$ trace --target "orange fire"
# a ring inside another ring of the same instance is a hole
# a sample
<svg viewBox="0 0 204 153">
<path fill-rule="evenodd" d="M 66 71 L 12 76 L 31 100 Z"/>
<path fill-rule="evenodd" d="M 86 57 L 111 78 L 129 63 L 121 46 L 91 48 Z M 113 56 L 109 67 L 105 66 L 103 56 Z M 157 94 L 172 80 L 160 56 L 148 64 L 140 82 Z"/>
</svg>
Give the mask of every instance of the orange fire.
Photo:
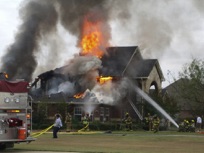
<svg viewBox="0 0 204 153">
<path fill-rule="evenodd" d="M 76 99 L 81 98 L 82 98 L 83 94 L 84 93 L 77 93 L 79 94 L 75 94 L 74 97 L 74 98 L 78 98 Z"/>
<path fill-rule="evenodd" d="M 80 43 L 82 50 L 81 54 L 84 55 L 92 55 L 97 57 L 100 58 L 103 56 L 104 52 L 102 49 L 103 48 L 107 47 L 107 43 L 105 43 L 103 33 L 101 32 L 102 30 L 101 24 L 99 21 L 98 23 L 94 22 L 94 23 L 87 20 L 87 18 L 85 18 L 82 30 L 82 39 Z"/>
<path fill-rule="evenodd" d="M 114 78 L 109 76 L 110 77 L 103 77 L 101 76 L 97 78 L 97 80 L 101 85 L 106 83 L 107 82 L 112 80 Z"/>
</svg>

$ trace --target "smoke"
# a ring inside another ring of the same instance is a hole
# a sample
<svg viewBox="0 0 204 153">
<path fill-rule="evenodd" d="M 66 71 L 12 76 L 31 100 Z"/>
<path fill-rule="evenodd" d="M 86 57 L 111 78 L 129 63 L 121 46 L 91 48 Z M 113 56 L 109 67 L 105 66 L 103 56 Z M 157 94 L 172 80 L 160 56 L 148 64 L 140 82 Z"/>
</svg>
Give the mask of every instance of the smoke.
<svg viewBox="0 0 204 153">
<path fill-rule="evenodd" d="M 121 80 L 116 83 L 117 82 L 112 82 L 111 80 L 102 85 L 100 84 L 95 84 L 95 85 L 92 90 L 88 90 L 88 88 L 84 93 L 83 100 L 85 103 L 84 107 L 84 111 L 90 114 L 94 112 L 93 111 L 97 105 L 93 105 L 93 103 L 99 103 L 103 104 L 114 105 L 121 101 L 127 96 L 129 89 L 131 87 L 130 80 L 129 82 L 128 78 L 122 78 Z"/>
<path fill-rule="evenodd" d="M 94 56 L 80 56 L 76 55 L 75 57 L 68 62 L 66 68 L 65 66 L 62 73 L 72 79 L 69 80 L 74 80 L 71 82 L 75 82 L 81 88 L 79 89 L 83 91 L 87 89 L 91 89 L 95 86 L 96 82 L 96 78 L 99 76 L 99 72 L 98 71 L 102 66 L 101 60 Z"/>
<path fill-rule="evenodd" d="M 108 82 L 102 85 L 97 84 L 92 90 L 91 92 L 94 93 L 94 94 L 100 103 L 110 104 L 111 105 L 115 104 L 119 102 L 124 98 L 126 97 L 129 90 L 130 84 L 128 83 L 130 83 L 127 78 L 122 78 L 119 82 L 115 83 L 111 81 Z"/>
<path fill-rule="evenodd" d="M 112 44 L 129 45 L 138 45 L 143 54 L 145 58 L 156 58 L 165 61 L 163 56 L 167 54 L 167 59 L 175 60 L 175 56 L 178 57 L 178 62 L 184 57 L 184 53 L 190 58 L 192 54 L 192 50 L 196 50 L 197 54 L 203 45 L 199 42 L 199 38 L 195 36 L 203 35 L 199 32 L 203 32 L 203 20 L 202 16 L 204 12 L 202 8 L 204 4 L 202 1 L 196 0 L 189 0 L 191 1 L 181 0 L 177 1 L 177 0 L 166 1 L 160 0 L 155 1 L 153 0 L 144 1 L 138 0 L 134 0 L 132 5 L 128 5 L 129 12 L 130 16 L 127 18 L 126 22 L 121 22 L 121 19 L 116 19 L 111 21 L 112 25 Z M 120 37 L 118 37 L 118 33 L 120 33 Z M 169 66 L 171 66 L 171 63 L 169 61 Z M 199 48 L 198 44 L 202 45 Z"/>
<path fill-rule="evenodd" d="M 2 58 L 1 60 L 2 64 L 2 68 L 1 71 L 4 71 L 8 73 L 11 78 L 22 78 L 26 80 L 31 80 L 32 76 L 33 73 L 36 68 L 37 64 L 37 62 L 35 58 L 35 53 L 38 49 L 38 43 L 41 37 L 41 35 L 45 35 L 55 30 L 57 21 L 57 13 L 54 7 L 50 1 L 48 0 L 36 0 L 34 1 L 30 1 L 24 5 L 20 12 L 21 20 L 22 18 L 23 22 L 19 28 L 19 30 L 15 38 L 15 42 L 11 45 L 9 47 L 6 53 Z"/>
<path fill-rule="evenodd" d="M 64 74 L 68 74 L 67 73 L 72 76 L 81 75 L 88 73 L 89 71 L 93 71 L 98 69 L 101 68 L 101 60 L 94 56 L 81 56 L 75 55 L 75 57 L 69 61 L 66 65 L 68 66 L 64 68 L 63 71 Z"/>
<path fill-rule="evenodd" d="M 68 81 L 64 82 L 60 84 L 57 92 L 60 93 L 58 92 L 62 92 L 66 94 L 67 95 L 72 95 L 76 92 L 74 86 L 75 85 L 71 82 Z M 54 93 L 56 93 L 55 91 Z"/>
<path fill-rule="evenodd" d="M 111 11 L 118 7 L 122 8 L 124 3 L 121 1 L 118 2 L 110 0 L 47 0 L 27 0 L 22 2 L 22 7 L 20 10 L 20 19 L 22 20 L 22 24 L 19 26 L 19 30 L 16 35 L 14 43 L 9 46 L 5 54 L 1 60 L 2 64 L 1 67 L 1 71 L 4 71 L 8 73 L 11 79 L 21 78 L 26 80 L 31 81 L 33 77 L 33 74 L 36 70 L 37 67 L 42 68 L 41 63 L 37 57 L 44 55 L 44 61 L 43 66 L 49 68 L 53 66 L 57 65 L 57 61 L 60 61 L 60 55 L 67 51 L 60 47 L 60 45 L 63 45 L 63 41 L 57 33 L 59 32 L 59 24 L 71 34 L 78 38 L 77 42 L 77 46 L 80 47 L 80 42 L 82 35 L 82 26 L 85 16 L 88 21 L 95 23 L 100 23 L 102 32 L 104 36 L 104 40 L 109 41 L 111 37 L 111 31 L 109 23 Z M 119 11 L 117 9 L 117 14 L 123 18 L 123 10 Z M 61 43 L 56 40 L 62 40 Z M 46 41 L 48 43 L 42 43 Z M 52 47 L 46 47 L 48 46 L 54 46 Z M 106 46 L 100 46 L 105 48 Z"/>
</svg>

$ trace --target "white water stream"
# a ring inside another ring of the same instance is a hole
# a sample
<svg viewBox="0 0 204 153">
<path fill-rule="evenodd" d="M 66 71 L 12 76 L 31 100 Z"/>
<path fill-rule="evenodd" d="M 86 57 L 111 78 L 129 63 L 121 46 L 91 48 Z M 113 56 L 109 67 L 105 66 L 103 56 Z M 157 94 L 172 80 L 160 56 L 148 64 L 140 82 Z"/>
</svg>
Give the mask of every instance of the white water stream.
<svg viewBox="0 0 204 153">
<path fill-rule="evenodd" d="M 169 114 L 168 115 L 164 109 L 163 109 L 153 100 L 145 93 L 140 89 L 137 87 L 135 89 L 137 93 L 141 95 L 146 101 L 154 107 L 161 113 L 165 116 L 163 117 L 165 117 L 173 124 L 178 128 L 179 128 L 179 126 L 173 119 Z"/>
</svg>

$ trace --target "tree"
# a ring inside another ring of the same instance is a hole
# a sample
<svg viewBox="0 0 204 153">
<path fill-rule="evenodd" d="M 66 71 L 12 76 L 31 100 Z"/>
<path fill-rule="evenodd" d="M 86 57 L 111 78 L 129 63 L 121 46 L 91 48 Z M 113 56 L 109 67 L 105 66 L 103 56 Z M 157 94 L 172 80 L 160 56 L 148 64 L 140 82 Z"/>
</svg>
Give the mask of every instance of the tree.
<svg viewBox="0 0 204 153">
<path fill-rule="evenodd" d="M 162 107 L 170 116 L 174 118 L 177 113 L 178 113 L 178 109 L 179 109 L 177 105 L 176 100 L 172 97 L 167 96 L 169 95 L 164 95 L 161 93 L 154 92 L 156 91 L 154 90 L 150 92 L 150 97 Z M 146 108 L 150 110 L 148 111 L 152 113 L 150 114 L 158 114 L 157 110 L 156 110 L 153 108 L 150 109 L 150 107 Z"/>
<path fill-rule="evenodd" d="M 204 61 L 196 59 L 193 59 L 191 63 L 188 63 L 184 65 L 182 70 L 183 71 L 179 72 L 179 78 L 173 86 L 174 92 L 174 93 L 177 97 L 180 103 L 181 108 L 189 111 L 190 114 L 195 117 L 197 115 L 203 115 L 204 111 L 204 65 Z"/>
</svg>

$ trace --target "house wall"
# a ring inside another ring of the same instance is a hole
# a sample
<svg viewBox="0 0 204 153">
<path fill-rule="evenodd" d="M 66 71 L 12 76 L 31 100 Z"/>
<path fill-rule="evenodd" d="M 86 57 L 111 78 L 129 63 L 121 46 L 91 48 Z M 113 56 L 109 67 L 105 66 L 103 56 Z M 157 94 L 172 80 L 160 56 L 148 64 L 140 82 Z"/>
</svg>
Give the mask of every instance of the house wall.
<svg viewBox="0 0 204 153">
<path fill-rule="evenodd" d="M 147 79 L 142 83 L 143 87 L 142 89 L 147 93 L 149 93 L 149 90 L 152 85 L 155 85 L 156 89 L 158 93 L 161 92 L 162 88 L 161 83 L 162 85 L 161 79 L 156 68 L 156 66 L 154 66 L 148 77 L 148 79 Z"/>
<path fill-rule="evenodd" d="M 72 116 L 79 121 L 81 121 L 82 117 L 87 113 L 91 114 L 91 120 L 94 121 L 106 122 L 109 121 L 116 121 L 121 120 L 121 108 L 115 107 L 117 106 L 112 106 L 104 104 L 96 104 L 90 105 L 90 109 L 92 106 L 92 108 L 91 112 L 87 112 L 88 109 L 87 108 L 88 106 L 87 105 L 77 104 L 76 103 L 68 106 L 69 108 L 67 109 Z M 70 111 L 71 110 L 73 111 Z"/>
</svg>

